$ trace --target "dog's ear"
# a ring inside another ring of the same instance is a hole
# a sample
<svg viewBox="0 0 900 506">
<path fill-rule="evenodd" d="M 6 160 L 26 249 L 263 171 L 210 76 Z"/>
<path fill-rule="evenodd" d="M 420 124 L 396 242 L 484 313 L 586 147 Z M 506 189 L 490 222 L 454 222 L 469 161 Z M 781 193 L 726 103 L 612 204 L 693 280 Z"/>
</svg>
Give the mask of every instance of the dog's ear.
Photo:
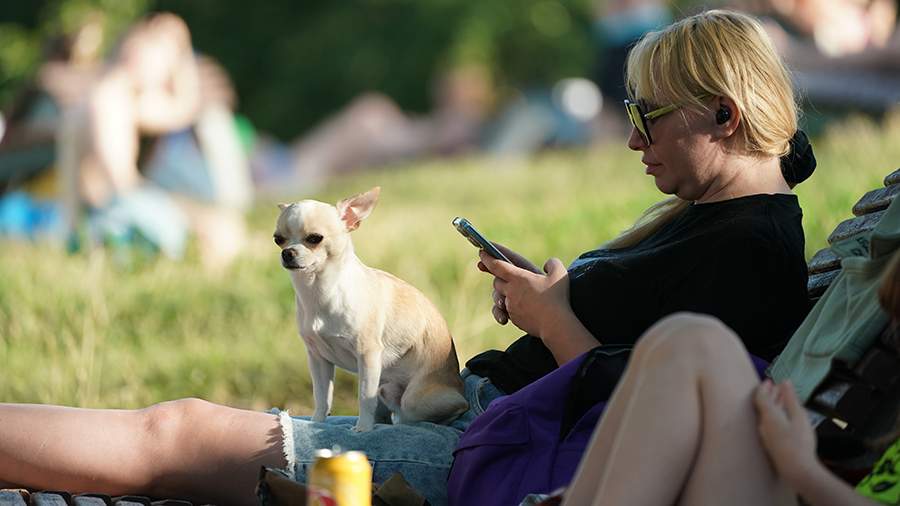
<svg viewBox="0 0 900 506">
<path fill-rule="evenodd" d="M 359 227 L 360 222 L 366 218 L 373 210 L 380 194 L 380 187 L 377 186 L 368 191 L 339 201 L 336 205 L 340 218 L 345 224 L 347 230 L 352 231 Z"/>
<path fill-rule="evenodd" d="M 277 205 L 280 211 L 284 211 L 286 208 L 290 207 L 291 204 L 285 203 L 279 203 Z"/>
</svg>

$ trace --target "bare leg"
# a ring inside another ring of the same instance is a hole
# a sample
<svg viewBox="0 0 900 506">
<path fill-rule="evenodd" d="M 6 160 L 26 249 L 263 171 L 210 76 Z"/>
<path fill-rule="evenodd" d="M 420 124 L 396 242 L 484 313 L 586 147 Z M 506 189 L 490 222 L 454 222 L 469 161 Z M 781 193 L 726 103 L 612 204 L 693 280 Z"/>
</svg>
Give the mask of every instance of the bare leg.
<svg viewBox="0 0 900 506">
<path fill-rule="evenodd" d="M 611 504 L 648 505 L 675 504 L 727 504 L 732 505 L 791 504 L 794 500 L 786 488 L 777 478 L 758 439 L 752 395 L 758 381 L 746 351 L 733 333 L 717 320 L 691 315 L 678 315 L 659 322 L 643 336 L 578 469 L 565 501 L 566 505 Z"/>
<path fill-rule="evenodd" d="M 0 405 L 0 481 L 30 488 L 101 492 L 112 494 L 140 493 L 155 496 L 173 496 L 222 504 L 255 504 L 254 485 L 261 465 L 280 468 L 286 465 L 282 445 L 282 430 L 275 415 L 226 407 L 195 399 L 184 399 L 160 404 L 141 410 L 99 410 L 37 405 Z"/>
<path fill-rule="evenodd" d="M 335 116 L 298 141 L 294 147 L 295 173 L 308 174 L 317 169 L 325 177 L 362 168 L 379 163 L 395 161 L 421 152 L 427 140 L 393 101 L 383 95 L 370 93 L 357 98 Z"/>
</svg>

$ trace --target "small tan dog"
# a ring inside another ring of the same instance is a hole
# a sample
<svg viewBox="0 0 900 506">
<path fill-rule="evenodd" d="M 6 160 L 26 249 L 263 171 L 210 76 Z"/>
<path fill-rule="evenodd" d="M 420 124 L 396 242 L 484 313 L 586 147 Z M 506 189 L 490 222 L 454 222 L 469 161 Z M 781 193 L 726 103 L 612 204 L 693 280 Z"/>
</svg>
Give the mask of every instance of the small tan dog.
<svg viewBox="0 0 900 506">
<path fill-rule="evenodd" d="M 273 238 L 281 250 L 282 266 L 289 271 L 295 294 L 299 332 L 306 345 L 315 401 L 314 421 L 322 421 L 331 411 L 335 365 L 359 375 L 359 418 L 354 430 L 360 432 L 373 429 L 379 401 L 391 412 L 394 423 L 408 423 L 418 421 L 448 422 L 467 409 L 455 348 L 447 324 L 434 305 L 414 287 L 390 274 L 364 265 L 355 254 L 349 234 L 372 212 L 381 189 L 377 186 L 370 191 L 342 200 L 335 206 L 312 200 L 279 205 L 281 211 Z"/>
</svg>

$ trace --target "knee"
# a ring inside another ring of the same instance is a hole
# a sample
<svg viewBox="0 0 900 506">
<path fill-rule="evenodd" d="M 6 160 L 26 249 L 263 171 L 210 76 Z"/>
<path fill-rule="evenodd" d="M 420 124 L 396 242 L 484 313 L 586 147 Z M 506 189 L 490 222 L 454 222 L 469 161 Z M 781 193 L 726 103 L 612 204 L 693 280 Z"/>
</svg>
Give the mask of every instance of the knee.
<svg viewBox="0 0 900 506">
<path fill-rule="evenodd" d="M 186 448 L 194 430 L 202 426 L 201 419 L 212 404 L 201 399 L 187 398 L 152 405 L 139 411 L 139 436 L 142 442 L 141 448 L 149 467 L 143 474 L 148 481 L 148 490 L 153 490 L 159 479 L 167 475 L 169 470 L 164 468 L 159 463 L 171 462 L 173 457 Z"/>
<path fill-rule="evenodd" d="M 721 321 L 711 316 L 692 313 L 676 313 L 662 319 L 651 327 L 638 341 L 634 351 L 634 360 L 649 362 L 667 361 L 677 363 L 691 361 L 701 364 L 716 361 L 728 360 L 731 356 L 745 358 L 746 352 L 737 335 Z"/>
</svg>

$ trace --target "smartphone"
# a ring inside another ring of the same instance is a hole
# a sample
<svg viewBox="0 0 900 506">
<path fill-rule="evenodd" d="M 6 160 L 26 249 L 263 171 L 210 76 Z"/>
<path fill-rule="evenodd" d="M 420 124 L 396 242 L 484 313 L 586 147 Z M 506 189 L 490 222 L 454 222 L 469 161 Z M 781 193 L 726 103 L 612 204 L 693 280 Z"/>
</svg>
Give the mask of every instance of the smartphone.
<svg viewBox="0 0 900 506">
<path fill-rule="evenodd" d="M 467 219 L 460 217 L 456 217 L 452 222 L 453 226 L 476 247 L 485 251 L 494 258 L 512 263 L 507 257 L 480 233 L 476 229 Z"/>
</svg>

